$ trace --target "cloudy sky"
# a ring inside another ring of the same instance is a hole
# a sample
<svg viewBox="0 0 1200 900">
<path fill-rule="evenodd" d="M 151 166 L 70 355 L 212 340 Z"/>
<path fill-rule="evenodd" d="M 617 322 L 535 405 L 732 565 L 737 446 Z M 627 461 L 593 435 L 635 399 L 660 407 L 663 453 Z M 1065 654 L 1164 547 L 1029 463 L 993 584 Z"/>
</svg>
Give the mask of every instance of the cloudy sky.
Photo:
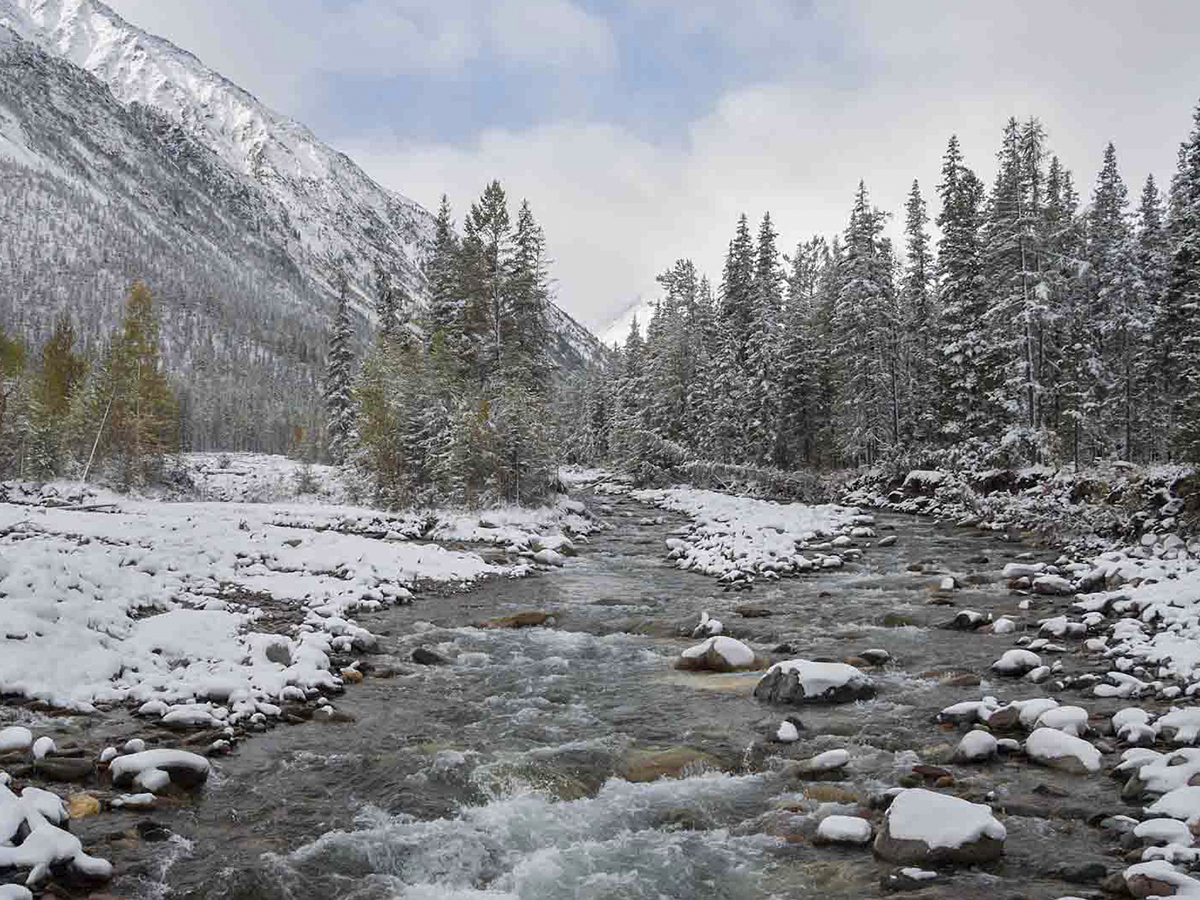
<svg viewBox="0 0 1200 900">
<path fill-rule="evenodd" d="M 528 197 L 549 237 L 560 305 L 598 329 L 638 298 L 654 296 L 654 276 L 679 256 L 692 256 L 715 280 L 737 214 L 771 212 L 787 246 L 815 232 L 831 234 L 843 228 L 855 185 L 863 177 L 877 205 L 897 213 L 914 177 L 931 199 L 946 139 L 957 132 L 969 162 L 989 181 L 1000 129 L 1008 116 L 1038 116 L 1087 197 L 1106 141 L 1113 141 L 1134 196 L 1148 172 L 1167 180 L 1200 93 L 1195 51 L 1200 3 L 1050 0 L 991 2 L 802 2 L 798 0 L 605 0 L 107 0 L 133 23 L 169 38 L 282 112 L 302 120 L 383 183 L 431 207 L 445 190 L 460 213 L 493 176 L 503 180 L 511 195 Z"/>
</svg>

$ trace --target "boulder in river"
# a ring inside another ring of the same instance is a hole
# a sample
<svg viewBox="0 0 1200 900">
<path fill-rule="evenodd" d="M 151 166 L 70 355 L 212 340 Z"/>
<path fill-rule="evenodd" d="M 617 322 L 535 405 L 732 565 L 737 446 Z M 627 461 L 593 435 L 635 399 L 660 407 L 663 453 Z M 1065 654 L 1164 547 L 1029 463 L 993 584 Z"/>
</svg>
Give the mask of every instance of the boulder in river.
<svg viewBox="0 0 1200 900">
<path fill-rule="evenodd" d="M 1003 854 L 1006 829 L 994 816 L 990 807 L 920 788 L 900 791 L 885 813 L 883 825 L 874 843 L 874 853 L 887 860 L 905 865 L 974 864 L 995 860 Z"/>
<path fill-rule="evenodd" d="M 709 671 L 721 673 L 756 670 L 766 668 L 767 662 L 759 657 L 745 644 L 735 639 L 724 636 L 716 636 L 684 651 L 675 664 L 675 668 L 684 671 Z"/>
<path fill-rule="evenodd" d="M 794 773 L 798 779 L 807 781 L 842 780 L 842 771 L 850 761 L 850 753 L 842 748 L 825 752 L 799 763 Z"/>
<path fill-rule="evenodd" d="M 977 730 L 966 733 L 960 742 L 953 755 L 952 761 L 956 763 L 974 763 L 990 761 L 996 757 L 998 752 L 996 739 L 988 732 Z"/>
<path fill-rule="evenodd" d="M 525 611 L 519 613 L 497 617 L 478 623 L 477 627 L 487 629 L 515 629 L 533 627 L 542 627 L 554 624 L 555 617 L 553 613 L 541 611 Z"/>
<path fill-rule="evenodd" d="M 679 778 L 705 771 L 722 769 L 720 762 L 713 756 L 689 747 L 677 747 L 659 751 L 633 750 L 626 754 L 617 767 L 616 774 L 627 781 L 634 783 L 652 782 L 661 778 Z"/>
<path fill-rule="evenodd" d="M 1030 759 L 1042 765 L 1077 774 L 1091 774 L 1099 772 L 1101 767 L 1101 753 L 1091 744 L 1085 740 L 1048 727 L 1043 727 L 1035 730 L 1025 742 L 1025 752 Z"/>
<path fill-rule="evenodd" d="M 873 698 L 877 690 L 870 678 L 857 668 L 843 663 L 826 663 L 795 659 L 773 665 L 755 687 L 754 696 L 758 701 L 781 704 L 846 703 Z"/>
<path fill-rule="evenodd" d="M 1041 660 L 1039 656 L 1031 651 L 1017 648 L 1007 651 L 997 660 L 992 664 L 992 669 L 996 674 L 1017 677 L 1021 676 L 1041 666 Z"/>
<path fill-rule="evenodd" d="M 433 666 L 441 666 L 450 664 L 450 660 L 435 652 L 424 647 L 419 647 L 413 651 L 411 657 L 413 662 L 420 665 Z"/>
</svg>

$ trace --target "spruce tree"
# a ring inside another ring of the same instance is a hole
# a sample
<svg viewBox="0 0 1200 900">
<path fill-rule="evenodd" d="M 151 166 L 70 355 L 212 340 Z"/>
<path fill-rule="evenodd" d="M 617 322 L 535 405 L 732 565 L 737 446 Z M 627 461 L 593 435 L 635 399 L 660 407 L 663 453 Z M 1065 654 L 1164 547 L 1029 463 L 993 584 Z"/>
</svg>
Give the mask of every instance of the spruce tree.
<svg viewBox="0 0 1200 900">
<path fill-rule="evenodd" d="M 1103 366 L 1092 375 L 1099 383 L 1098 395 L 1104 418 L 1105 444 L 1111 443 L 1126 460 L 1136 456 L 1135 436 L 1140 435 L 1144 422 L 1147 337 L 1150 325 L 1148 308 L 1143 306 L 1138 288 L 1136 253 L 1128 211 L 1127 190 L 1118 170 L 1115 147 L 1108 143 L 1091 204 L 1088 232 L 1094 330 L 1098 344 L 1096 354 Z"/>
<path fill-rule="evenodd" d="M 942 179 L 938 187 L 941 204 L 937 222 L 941 235 L 938 246 L 939 300 L 941 312 L 938 342 L 942 359 L 939 389 L 941 430 L 945 442 L 952 445 L 985 434 L 990 428 L 989 410 L 983 401 L 984 380 L 982 371 L 988 356 L 985 328 L 986 302 L 983 291 L 983 267 L 981 225 L 983 186 L 975 174 L 965 166 L 956 136 L 951 136 L 943 162 Z"/>
<path fill-rule="evenodd" d="M 528 201 L 523 201 L 519 210 L 513 242 L 513 252 L 507 275 L 501 327 L 505 371 L 513 377 L 521 378 L 536 395 L 545 394 L 549 387 L 550 363 L 548 353 L 549 330 L 546 318 L 549 289 L 547 281 L 544 232 L 534 219 Z"/>
<path fill-rule="evenodd" d="M 911 434 L 920 443 L 930 443 L 936 434 L 938 421 L 934 404 L 938 361 L 934 357 L 937 334 L 937 312 L 935 302 L 934 262 L 931 240 L 927 230 L 929 219 L 918 182 L 914 179 L 905 207 L 905 238 L 906 260 L 900 293 L 902 325 L 898 332 L 906 337 L 901 353 L 910 406 Z"/>
<path fill-rule="evenodd" d="M 1147 422 L 1149 430 L 1149 456 L 1153 459 L 1167 458 L 1168 450 L 1166 403 L 1166 388 L 1163 379 L 1168 363 L 1166 350 L 1170 345 L 1161 333 L 1162 311 L 1167 279 L 1169 246 L 1162 195 L 1153 176 L 1149 174 L 1144 185 L 1137 212 L 1136 253 L 1140 301 L 1149 318 L 1149 333 L 1147 337 Z"/>
<path fill-rule="evenodd" d="M 1170 259 L 1166 286 L 1163 297 L 1158 338 L 1170 347 L 1165 356 L 1165 376 L 1173 454 L 1176 458 L 1200 462 L 1200 103 L 1194 115 L 1193 128 L 1187 140 L 1180 146 L 1177 171 L 1172 181 L 1169 225 Z"/>
<path fill-rule="evenodd" d="M 777 237 L 769 213 L 765 213 L 759 228 L 752 297 L 752 315 L 745 342 L 745 362 L 748 388 L 746 416 L 751 444 L 747 449 L 748 457 L 757 465 L 777 465 L 782 451 L 780 440 L 780 390 L 778 366 L 780 321 L 782 311 L 784 277 L 780 265 L 776 241 Z"/>
<path fill-rule="evenodd" d="M 353 331 L 348 296 L 348 279 L 340 272 L 337 281 L 339 295 L 335 314 L 329 336 L 324 387 L 326 414 L 327 443 L 331 459 L 337 464 L 344 462 L 349 448 L 354 426 L 354 410 L 352 392 L 354 381 Z"/>
</svg>

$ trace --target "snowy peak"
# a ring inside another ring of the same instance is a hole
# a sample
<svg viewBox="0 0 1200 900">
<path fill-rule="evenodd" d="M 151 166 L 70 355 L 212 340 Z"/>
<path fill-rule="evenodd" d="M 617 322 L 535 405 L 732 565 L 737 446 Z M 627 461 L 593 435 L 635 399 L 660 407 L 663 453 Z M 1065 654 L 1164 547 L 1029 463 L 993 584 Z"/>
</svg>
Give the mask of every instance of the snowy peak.
<svg viewBox="0 0 1200 900">
<path fill-rule="evenodd" d="M 104 82 L 123 105 L 137 103 L 156 110 L 180 125 L 190 137 L 212 150 L 229 169 L 245 178 L 271 200 L 273 209 L 263 210 L 273 230 L 318 284 L 329 285 L 333 265 L 346 258 L 364 286 L 376 259 L 393 264 L 410 290 L 420 290 L 420 267 L 433 218 L 416 203 L 379 185 L 343 154 L 322 143 L 305 126 L 268 108 L 252 95 L 201 63 L 194 55 L 133 26 L 99 0 L 0 0 L 0 22 L 49 52 L 87 70 Z"/>
</svg>

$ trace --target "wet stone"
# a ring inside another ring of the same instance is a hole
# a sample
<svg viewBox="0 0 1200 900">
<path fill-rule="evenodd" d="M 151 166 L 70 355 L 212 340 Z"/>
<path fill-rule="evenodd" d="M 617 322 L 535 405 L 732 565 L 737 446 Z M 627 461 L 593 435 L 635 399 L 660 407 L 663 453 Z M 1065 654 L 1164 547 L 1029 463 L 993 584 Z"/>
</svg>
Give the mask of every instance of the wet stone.
<svg viewBox="0 0 1200 900">
<path fill-rule="evenodd" d="M 450 664 L 450 660 L 433 651 L 423 647 L 420 647 L 414 650 L 411 657 L 414 663 L 427 666 L 444 666 Z"/>
</svg>

